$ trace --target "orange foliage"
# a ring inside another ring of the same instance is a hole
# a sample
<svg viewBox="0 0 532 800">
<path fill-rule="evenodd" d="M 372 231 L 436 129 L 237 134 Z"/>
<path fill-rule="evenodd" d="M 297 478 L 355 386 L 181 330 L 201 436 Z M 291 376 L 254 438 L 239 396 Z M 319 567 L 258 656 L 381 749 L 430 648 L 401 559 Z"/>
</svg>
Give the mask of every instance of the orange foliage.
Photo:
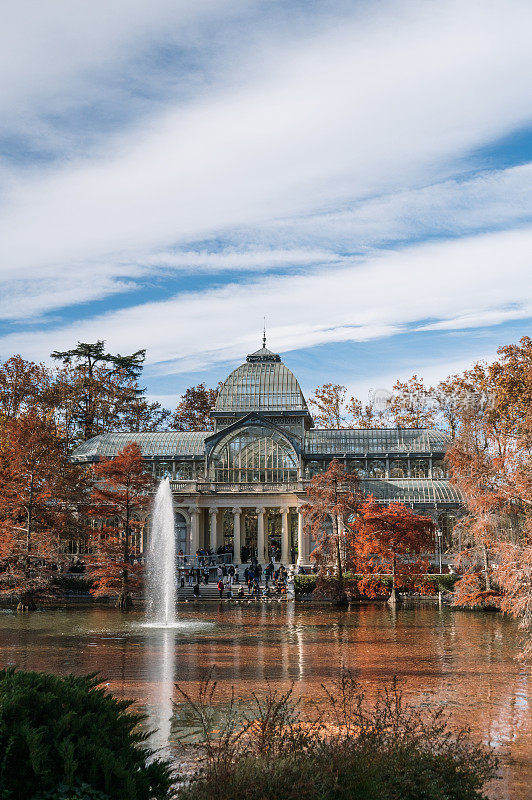
<svg viewBox="0 0 532 800">
<path fill-rule="evenodd" d="M 114 459 L 102 461 L 93 468 L 95 483 L 91 497 L 92 502 L 91 515 L 102 520 L 114 518 L 119 522 L 116 529 L 104 525 L 102 529 L 94 532 L 95 555 L 88 566 L 95 583 L 93 593 L 97 596 L 106 596 L 116 594 L 119 607 L 126 608 L 132 605 L 131 590 L 140 587 L 142 571 L 140 565 L 131 562 L 131 535 L 139 524 L 133 515 L 142 515 L 150 501 L 149 491 L 153 484 L 152 476 L 146 472 L 140 449 L 136 443 L 130 443 L 121 450 Z"/>
<path fill-rule="evenodd" d="M 392 586 L 394 590 L 400 583 L 397 573 L 409 574 L 420 571 L 419 557 L 421 553 L 428 551 L 433 548 L 435 525 L 432 519 L 416 514 L 409 508 L 399 503 L 379 504 L 370 496 L 362 506 L 358 517 L 351 523 L 359 565 L 365 565 L 368 571 L 373 572 L 377 569 L 382 570 L 383 566 L 390 568 L 392 575 Z M 398 556 L 408 557 L 416 562 L 410 564 L 398 560 Z"/>
<path fill-rule="evenodd" d="M 500 607 L 501 601 L 501 593 L 495 590 L 483 588 L 483 575 L 478 571 L 472 571 L 467 573 L 457 581 L 454 588 L 453 605 L 459 607 L 482 607 L 489 608 Z"/>
<path fill-rule="evenodd" d="M 210 416 L 214 408 L 219 391 L 219 387 L 212 389 L 206 387 L 204 383 L 201 383 L 196 386 L 189 387 L 184 393 L 176 407 L 172 420 L 171 427 L 176 430 L 181 431 L 196 431 L 213 430 L 213 421 Z"/>
<path fill-rule="evenodd" d="M 424 581 L 421 579 L 413 582 L 412 588 L 415 593 L 422 595 L 431 596 L 437 594 L 438 590 L 433 581 Z"/>
<path fill-rule="evenodd" d="M 302 506 L 305 522 L 317 543 L 317 559 L 324 564 L 336 561 L 337 576 L 342 582 L 344 568 L 353 558 L 353 539 L 352 530 L 349 524 L 358 513 L 363 501 L 363 496 L 360 490 L 357 475 L 348 472 L 341 463 L 334 459 L 326 471 L 313 477 L 307 489 L 307 502 Z"/>
<path fill-rule="evenodd" d="M 447 455 L 452 468 L 453 479 L 463 495 L 468 512 L 462 526 L 469 534 L 469 572 L 456 588 L 457 602 L 463 605 L 499 604 L 503 610 L 517 617 L 525 628 L 532 634 L 532 581 L 529 576 L 532 563 L 530 539 L 532 528 L 532 340 L 524 336 L 518 344 L 500 348 L 498 360 L 489 365 L 477 364 L 463 375 L 462 381 L 477 400 L 462 409 L 460 417 L 460 433 Z"/>
<path fill-rule="evenodd" d="M 85 477 L 83 471 L 70 463 L 53 425 L 33 411 L 10 420 L 4 426 L 0 441 L 0 552 L 5 570 L 3 574 L 5 589 L 12 594 L 24 595 L 28 598 L 42 593 L 49 584 L 53 565 L 57 566 L 64 558 L 62 544 L 65 538 L 78 534 L 84 527 L 75 511 L 82 509 L 85 495 Z"/>
<path fill-rule="evenodd" d="M 359 579 L 357 588 L 360 595 L 369 599 L 374 599 L 387 597 L 390 593 L 389 589 L 382 580 L 369 574 Z"/>
</svg>

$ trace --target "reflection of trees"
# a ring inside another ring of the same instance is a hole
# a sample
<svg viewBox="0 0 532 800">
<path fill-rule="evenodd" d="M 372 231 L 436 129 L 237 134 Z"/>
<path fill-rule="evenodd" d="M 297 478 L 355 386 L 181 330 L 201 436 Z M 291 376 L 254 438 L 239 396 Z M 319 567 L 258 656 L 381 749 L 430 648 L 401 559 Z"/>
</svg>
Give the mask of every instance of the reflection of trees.
<svg viewBox="0 0 532 800">
<path fill-rule="evenodd" d="M 247 602 L 240 604 L 211 605 L 183 607 L 181 618 L 215 622 L 211 629 L 139 630 L 113 613 L 94 608 L 86 612 L 35 615 L 29 619 L 0 618 L 1 659 L 32 669 L 48 670 L 61 674 L 99 671 L 113 692 L 140 701 L 150 712 L 149 727 L 158 726 L 162 740 L 176 734 L 170 723 L 173 684 L 178 681 L 189 692 L 214 664 L 223 706 L 234 684 L 237 696 L 266 690 L 266 681 L 284 690 L 295 680 L 295 693 L 311 700 L 321 694 L 320 684 L 332 682 L 342 665 L 350 669 L 369 693 L 397 675 L 403 684 L 405 698 L 422 706 L 443 702 L 457 726 L 470 725 L 474 736 L 491 742 L 516 759 L 516 765 L 505 766 L 506 796 L 524 800 L 526 781 L 532 785 L 531 745 L 532 737 L 532 679 L 525 665 L 516 660 L 518 630 L 512 621 L 497 614 L 452 611 L 427 604 L 397 608 L 394 613 L 386 607 L 374 604 L 339 613 L 316 605 Z"/>
</svg>

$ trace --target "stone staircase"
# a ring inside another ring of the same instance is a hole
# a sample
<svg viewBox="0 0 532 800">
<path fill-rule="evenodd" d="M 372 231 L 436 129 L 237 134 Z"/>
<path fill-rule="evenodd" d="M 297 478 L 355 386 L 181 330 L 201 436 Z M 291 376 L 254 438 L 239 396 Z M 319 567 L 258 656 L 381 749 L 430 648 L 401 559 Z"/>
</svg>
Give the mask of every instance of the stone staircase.
<svg viewBox="0 0 532 800">
<path fill-rule="evenodd" d="M 206 585 L 204 584 L 200 584 L 200 594 L 199 599 L 214 600 L 219 598 L 219 592 L 216 583 L 214 582 Z M 177 592 L 177 599 L 178 601 L 195 599 L 192 586 L 186 586 L 184 587 L 178 587 Z M 228 595 L 224 590 L 224 598 Z M 236 587 L 236 591 L 238 591 L 238 584 Z"/>
<path fill-rule="evenodd" d="M 215 582 L 206 585 L 200 583 L 200 593 L 199 600 L 219 600 L 219 592 Z M 177 587 L 177 601 L 191 601 L 195 599 L 192 586 Z M 240 585 L 243 585 L 245 593 L 244 599 L 252 599 L 248 597 L 248 589 L 246 585 L 242 584 L 233 584 L 233 599 L 237 599 L 236 596 Z M 261 594 L 266 583 L 261 582 L 260 587 Z M 227 592 L 225 589 L 223 599 L 227 599 Z M 275 598 L 279 599 L 280 595 L 274 595 Z M 283 600 L 287 595 L 283 595 Z"/>
</svg>

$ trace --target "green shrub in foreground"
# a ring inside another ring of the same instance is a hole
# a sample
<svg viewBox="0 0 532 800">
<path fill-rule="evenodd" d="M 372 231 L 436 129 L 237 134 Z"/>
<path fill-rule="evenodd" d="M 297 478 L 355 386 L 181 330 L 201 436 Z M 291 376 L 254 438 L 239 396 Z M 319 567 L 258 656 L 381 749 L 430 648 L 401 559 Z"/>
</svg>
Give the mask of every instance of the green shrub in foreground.
<svg viewBox="0 0 532 800">
<path fill-rule="evenodd" d="M 130 701 L 119 700 L 98 687 L 99 681 L 94 675 L 78 677 L 71 675 L 63 678 L 44 673 L 18 671 L 11 668 L 0 671 L 0 800 L 35 800 L 39 797 L 70 800 L 102 800 L 106 795 L 115 800 L 165 800 L 171 796 L 169 766 L 160 760 L 150 761 L 153 752 L 144 744 L 147 737 L 138 727 L 144 716 L 129 711 Z"/>
<path fill-rule="evenodd" d="M 236 800 L 252 795 L 264 800 L 482 800 L 484 783 L 495 776 L 497 764 L 492 752 L 472 742 L 465 731 L 453 731 L 441 708 L 422 715 L 419 708 L 405 704 L 396 684 L 380 692 L 373 702 L 367 702 L 363 692 L 348 673 L 343 673 L 337 683 L 325 692 L 324 702 L 314 707 L 314 720 L 302 715 L 290 692 L 281 696 L 270 690 L 264 699 L 253 694 L 254 709 L 239 717 L 238 709 L 232 704 L 222 725 L 210 706 L 215 691 L 206 684 L 200 688 L 198 699 L 192 699 L 182 692 L 203 736 L 203 763 L 193 780 L 179 790 L 179 800 Z"/>
</svg>

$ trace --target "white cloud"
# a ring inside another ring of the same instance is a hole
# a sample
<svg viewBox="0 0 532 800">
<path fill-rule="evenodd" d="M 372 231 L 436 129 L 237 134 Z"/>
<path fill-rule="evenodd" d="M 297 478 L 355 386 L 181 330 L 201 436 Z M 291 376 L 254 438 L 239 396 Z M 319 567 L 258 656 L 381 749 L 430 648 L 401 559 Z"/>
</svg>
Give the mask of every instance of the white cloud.
<svg viewBox="0 0 532 800">
<path fill-rule="evenodd" d="M 158 275 L 201 273 L 218 273 L 228 270 L 257 271 L 264 272 L 289 266 L 299 268 L 343 261 L 340 257 L 325 250 L 299 248 L 295 249 L 243 250 L 227 249 L 221 252 L 193 251 L 173 251 L 139 256 L 135 264 L 119 258 L 109 263 L 86 263 L 73 268 L 71 264 L 58 275 L 52 266 L 42 270 L 33 278 L 8 277 L 0 282 L 0 320 L 31 320 L 34 325 L 41 316 L 51 311 L 102 299 L 114 294 L 140 292 L 144 283 Z"/>
<path fill-rule="evenodd" d="M 279 220 L 246 233 L 245 240 L 256 244 L 265 241 L 278 245 L 283 242 L 296 241 L 302 246 L 320 245 L 338 248 L 360 249 L 379 246 L 382 242 L 436 235 L 456 235 L 494 228 L 516 227 L 532 219 L 532 163 L 500 170 L 484 170 L 467 179 L 451 179 L 419 188 L 406 189 L 365 200 L 348 209 Z"/>
<path fill-rule="evenodd" d="M 323 264 L 340 260 L 339 256 L 335 254 L 322 249 L 306 249 L 302 248 L 292 249 L 237 250 L 230 248 L 219 252 L 197 251 L 178 251 L 162 252 L 147 256 L 141 260 L 143 264 L 175 269 L 181 271 L 192 271 L 199 270 L 209 272 L 216 272 L 228 270 L 262 270 L 290 266 L 305 266 L 313 264 Z"/>
<path fill-rule="evenodd" d="M 86 106 L 104 91 L 109 94 L 117 93 L 119 85 L 130 75 L 119 73 L 134 57 L 138 57 L 158 43 L 176 46 L 195 44 L 202 24 L 229 19 L 238 12 L 255 5 L 254 0 L 232 0 L 230 8 L 220 0 L 137 0 L 37 0 L 3 0 L 0 33 L 0 83 L 2 87 L 0 98 L 0 129 L 16 129 L 19 125 L 38 124 L 39 118 L 65 112 L 73 107 Z M 53 123 L 41 121 L 42 130 L 52 135 Z M 47 143 L 41 140 L 40 145 L 46 147 Z"/>
<path fill-rule="evenodd" d="M 0 315 L 16 320 L 138 288 L 157 275 L 245 270 L 246 276 L 226 287 L 181 293 L 163 302 L 141 303 L 114 312 L 41 330 L 20 330 L 0 340 L 1 351 L 40 358 L 77 340 L 104 338 L 118 352 L 147 346 L 151 372 L 184 372 L 235 359 L 254 348 L 265 312 L 272 346 L 282 352 L 334 342 L 381 338 L 410 329 L 452 331 L 532 316 L 531 228 L 467 237 L 470 231 L 523 225 L 531 217 L 531 164 L 463 179 L 470 151 L 525 125 L 530 120 L 532 51 L 529 40 L 532 6 L 525 0 L 443 0 L 438 4 L 407 0 L 400 2 L 335 4 L 319 33 L 295 26 L 267 36 L 255 46 L 238 39 L 220 61 L 216 80 L 199 80 L 197 93 L 154 102 L 148 121 L 133 123 L 78 155 L 86 139 L 78 134 L 77 155 L 47 166 L 1 167 L 4 180 L 0 210 Z M 252 0 L 228 4 L 213 0 L 119 0 L 115 3 L 48 0 L 38 3 L 10 2 L 0 35 L 0 79 L 4 76 L 1 109 L 14 129 L 32 123 L 46 150 L 49 119 L 123 81 L 122 65 L 161 40 L 198 45 L 198 75 L 208 59 L 208 27 L 227 23 L 227 14 L 257 6 Z M 461 239 L 374 253 L 383 242 L 434 235 L 462 235 Z M 262 275 L 269 269 L 285 269 L 285 277 Z M 220 238 L 211 248 L 195 243 Z M 364 260 L 345 253 L 366 252 Z"/>
<path fill-rule="evenodd" d="M 496 0 L 488 5 L 472 0 L 436 4 L 416 2 L 384 4 L 364 17 L 345 18 L 308 39 L 291 41 L 286 35 L 268 52 L 263 48 L 235 83 L 153 117 L 148 124 L 110 140 L 104 154 L 27 177 L 14 177 L 5 193 L 0 228 L 4 268 L 32 276 L 40 269 L 54 265 L 58 274 L 79 261 L 123 257 L 124 253 L 160 249 L 231 228 L 309 210 L 348 197 L 355 200 L 445 174 L 468 150 L 519 127 L 529 119 L 532 87 L 528 79 L 532 63 L 528 32 L 532 23 L 532 6 L 522 0 Z"/>
<path fill-rule="evenodd" d="M 147 347 L 147 362 L 166 372 L 183 372 L 238 358 L 255 347 L 263 316 L 267 313 L 270 344 L 279 353 L 332 342 L 359 341 L 392 335 L 414 326 L 427 327 L 427 320 L 448 322 L 447 328 L 461 329 L 465 318 L 467 325 L 493 323 L 495 316 L 505 320 L 509 309 L 524 316 L 532 314 L 532 228 L 515 231 L 487 234 L 445 242 L 435 242 L 378 254 L 357 263 L 291 276 L 267 276 L 251 281 L 198 292 L 184 292 L 167 301 L 147 303 L 39 333 L 23 332 L 6 336 L 0 340 L 1 351 L 7 355 L 17 351 L 35 358 L 45 358 L 52 349 L 63 349 L 70 342 L 105 338 L 112 349 L 121 352 Z"/>
<path fill-rule="evenodd" d="M 437 233 L 458 233 L 493 226 L 517 226 L 530 219 L 532 206 L 532 163 L 502 170 L 485 171 L 468 180 L 451 180 L 418 189 L 411 189 L 361 202 L 352 210 L 307 215 L 278 221 L 248 230 L 238 229 L 225 247 L 214 251 L 205 248 L 198 250 L 178 249 L 136 253 L 133 260 L 125 255 L 94 263 L 75 264 L 59 269 L 54 265 L 38 269 L 32 280 L 9 279 L 10 270 L 6 270 L 6 279 L 0 283 L 0 319 L 21 319 L 125 291 L 141 290 L 143 282 L 160 272 L 166 275 L 198 272 L 221 273 L 227 270 L 259 271 L 292 267 L 300 269 L 312 265 L 324 265 L 344 262 L 346 250 L 370 251 L 386 240 L 404 239 Z M 434 323 L 440 329 L 450 323 Z"/>
</svg>

